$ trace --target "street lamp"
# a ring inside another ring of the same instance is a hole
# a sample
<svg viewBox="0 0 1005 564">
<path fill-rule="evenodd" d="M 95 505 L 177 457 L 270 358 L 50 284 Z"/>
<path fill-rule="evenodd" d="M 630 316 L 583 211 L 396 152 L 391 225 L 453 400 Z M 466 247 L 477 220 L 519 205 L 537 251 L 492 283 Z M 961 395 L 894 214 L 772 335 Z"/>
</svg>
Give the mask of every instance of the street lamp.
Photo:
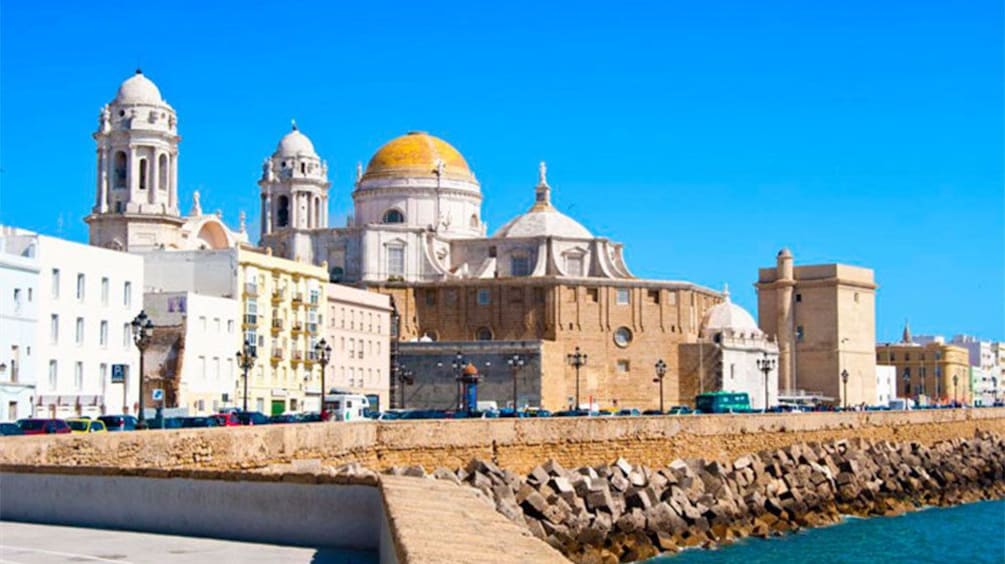
<svg viewBox="0 0 1005 564">
<path fill-rule="evenodd" d="M 655 364 L 656 377 L 652 381 L 659 384 L 659 407 L 661 414 L 664 413 L 664 396 L 663 381 L 667 370 L 667 366 L 663 359 L 659 359 Z"/>
<path fill-rule="evenodd" d="M 139 403 L 137 429 L 145 429 L 146 425 L 144 409 L 144 392 L 143 387 L 144 379 L 144 362 L 145 350 L 149 345 L 152 338 L 153 326 L 152 321 L 143 310 L 131 322 L 134 343 L 139 351 L 140 355 L 139 362 Z"/>
<path fill-rule="evenodd" d="M 526 361 L 523 355 L 518 354 L 514 354 L 506 361 L 510 368 L 512 373 L 513 395 L 513 404 L 514 416 L 517 412 L 518 408 L 518 387 L 517 378 L 518 372 L 525 366 Z"/>
<path fill-rule="evenodd" d="M 325 383 L 326 367 L 331 358 L 332 347 L 327 344 L 326 340 L 323 338 L 315 344 L 315 355 L 321 366 L 321 395 L 320 414 L 322 422 L 327 420 L 325 416 L 325 400 L 326 388 Z M 245 396 L 245 404 L 247 400 Z M 245 406 L 245 410 L 248 408 Z"/>
<path fill-rule="evenodd" d="M 250 339 L 246 339 L 242 346 L 242 350 L 237 352 L 236 355 L 239 365 L 243 371 L 244 386 L 243 403 L 243 411 L 248 412 L 248 370 L 253 367 L 257 356 L 257 347 Z M 323 392 L 322 394 L 322 404 L 323 402 Z"/>
<path fill-rule="evenodd" d="M 462 402 L 462 371 L 467 363 L 461 351 L 458 351 L 451 363 L 451 366 L 455 374 L 455 378 L 457 385 L 457 400 L 456 405 L 459 410 Z"/>
<path fill-rule="evenodd" d="M 958 392 L 958 383 L 959 375 L 954 373 L 953 377 L 954 391 L 954 407 L 959 407 Z"/>
<path fill-rule="evenodd" d="M 579 346 L 576 345 L 574 353 L 567 354 L 567 362 L 576 369 L 576 381 L 575 398 L 576 404 L 574 409 L 578 410 L 580 407 L 580 369 L 587 364 L 587 359 L 588 355 L 581 352 Z"/>
<path fill-rule="evenodd" d="M 849 372 L 844 368 L 841 373 L 841 379 L 843 384 L 844 396 L 844 408 L 847 409 L 848 407 L 848 402 L 847 385 L 849 377 Z"/>
<path fill-rule="evenodd" d="M 764 352 L 762 358 L 757 360 L 756 363 L 758 368 L 764 375 L 764 383 L 765 397 L 764 412 L 766 413 L 769 407 L 769 375 L 776 365 L 776 360 L 768 356 L 767 352 Z"/>
<path fill-rule="evenodd" d="M 400 397 L 399 408 L 405 409 L 405 386 L 414 384 L 414 373 L 403 365 L 395 365 L 395 377 L 398 381 Z"/>
</svg>

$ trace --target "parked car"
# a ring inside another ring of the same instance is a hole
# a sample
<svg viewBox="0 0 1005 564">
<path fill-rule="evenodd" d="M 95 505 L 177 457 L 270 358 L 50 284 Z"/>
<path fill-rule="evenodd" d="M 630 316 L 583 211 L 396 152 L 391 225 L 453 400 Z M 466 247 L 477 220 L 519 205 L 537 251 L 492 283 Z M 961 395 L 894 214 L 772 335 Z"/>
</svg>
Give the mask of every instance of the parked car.
<svg viewBox="0 0 1005 564">
<path fill-rule="evenodd" d="M 670 408 L 667 412 L 667 414 L 674 415 L 690 414 L 695 413 L 691 408 L 687 406 L 682 405 L 680 406 L 674 406 Z"/>
<path fill-rule="evenodd" d="M 137 420 L 135 416 L 129 415 L 106 415 L 98 417 L 99 421 L 103 422 L 107 430 L 111 432 L 126 431 L 134 431 L 136 428 Z"/>
<path fill-rule="evenodd" d="M 70 427 L 72 433 L 78 434 L 82 434 L 100 432 L 106 432 L 107 430 L 104 423 L 98 420 L 91 420 L 87 418 L 76 418 L 72 419 L 68 419 L 67 423 Z"/>
<path fill-rule="evenodd" d="M 648 416 L 663 415 L 663 411 L 662 413 L 659 409 L 647 409 L 642 412 L 642 415 Z"/>
<path fill-rule="evenodd" d="M 241 425 L 262 425 L 269 424 L 269 418 L 260 412 L 254 411 L 249 411 L 245 412 L 235 412 Z"/>
<path fill-rule="evenodd" d="M 378 416 L 377 419 L 381 421 L 385 421 L 401 419 L 404 412 L 403 410 L 389 410 L 381 412 Z"/>
<path fill-rule="evenodd" d="M 636 408 L 626 408 L 618 411 L 615 415 L 622 416 L 640 416 L 641 414 L 640 410 Z"/>
<path fill-rule="evenodd" d="M 548 410 L 542 409 L 527 409 L 525 412 L 527 417 L 533 418 L 540 417 L 552 417 L 552 412 Z"/>
<path fill-rule="evenodd" d="M 308 423 L 321 422 L 321 416 L 319 412 L 306 412 L 298 415 L 298 421 L 304 423 Z"/>
<path fill-rule="evenodd" d="M 51 434 L 67 434 L 71 433 L 71 429 L 65 420 L 59 419 L 39 419 L 32 418 L 19 420 L 17 423 L 24 435 Z"/>
<path fill-rule="evenodd" d="M 215 427 L 219 426 L 215 417 L 213 416 L 195 416 L 191 417 L 186 417 L 182 418 L 181 427 L 184 428 L 200 428 Z"/>
<path fill-rule="evenodd" d="M 236 411 L 224 411 L 217 414 L 211 415 L 216 421 L 217 426 L 226 426 L 224 427 L 238 426 L 242 425 Z"/>
<path fill-rule="evenodd" d="M 601 414 L 599 412 L 580 409 L 576 409 L 572 410 L 566 410 L 555 412 L 551 415 L 554 417 L 578 417 L 597 416 Z"/>
<path fill-rule="evenodd" d="M 268 418 L 269 424 L 275 424 L 298 423 L 299 421 L 299 416 L 292 414 L 281 414 L 279 415 L 273 415 Z"/>
<path fill-rule="evenodd" d="M 0 423 L 0 436 L 12 436 L 23 435 L 24 433 L 19 426 L 15 423 Z"/>
</svg>

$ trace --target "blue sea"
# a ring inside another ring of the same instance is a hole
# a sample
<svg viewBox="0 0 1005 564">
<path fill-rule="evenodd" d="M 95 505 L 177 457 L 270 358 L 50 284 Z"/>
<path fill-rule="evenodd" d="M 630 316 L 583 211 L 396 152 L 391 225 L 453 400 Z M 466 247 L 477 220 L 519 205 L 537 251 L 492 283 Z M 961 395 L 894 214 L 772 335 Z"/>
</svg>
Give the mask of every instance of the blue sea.
<svg viewBox="0 0 1005 564">
<path fill-rule="evenodd" d="M 934 563 L 953 562 L 1005 564 L 1005 500 L 967 504 L 949 508 L 930 508 L 896 517 L 879 517 L 866 519 L 850 518 L 840 524 L 769 539 L 749 538 L 737 543 L 714 550 L 690 550 L 649 560 L 646 564 L 709 564 L 718 563 L 769 564 L 807 562 L 818 564 L 840 563 L 857 564 L 876 562 L 929 562 Z"/>
</svg>

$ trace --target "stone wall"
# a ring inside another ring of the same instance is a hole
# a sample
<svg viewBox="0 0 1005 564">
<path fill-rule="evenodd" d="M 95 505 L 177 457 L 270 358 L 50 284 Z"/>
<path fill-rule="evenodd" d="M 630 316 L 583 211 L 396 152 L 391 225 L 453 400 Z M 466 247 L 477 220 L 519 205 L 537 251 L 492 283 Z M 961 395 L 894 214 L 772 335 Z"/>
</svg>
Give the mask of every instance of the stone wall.
<svg viewBox="0 0 1005 564">
<path fill-rule="evenodd" d="M 507 419 L 329 423 L 55 436 L 7 437 L 0 439 L 0 465 L 109 466 L 131 468 L 222 469 L 247 469 L 315 457 L 330 465 L 356 461 L 379 471 L 395 466 L 421 465 L 427 468 L 463 466 L 473 458 L 488 459 L 514 472 L 526 472 L 550 457 L 569 467 L 607 463 L 621 456 L 636 463 L 656 466 L 677 458 L 699 457 L 730 460 L 747 453 L 807 442 L 854 438 L 930 444 L 940 440 L 973 436 L 976 430 L 1005 434 L 1005 409 L 930 410 L 932 411 L 602 418 Z"/>
</svg>

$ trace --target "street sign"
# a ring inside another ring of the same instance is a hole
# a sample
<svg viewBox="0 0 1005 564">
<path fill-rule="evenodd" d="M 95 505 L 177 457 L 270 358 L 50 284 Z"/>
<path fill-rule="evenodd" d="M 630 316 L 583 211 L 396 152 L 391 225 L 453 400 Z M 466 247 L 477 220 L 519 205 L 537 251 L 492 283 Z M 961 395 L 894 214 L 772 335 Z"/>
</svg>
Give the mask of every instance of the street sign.
<svg viewBox="0 0 1005 564">
<path fill-rule="evenodd" d="M 111 384 L 121 383 L 125 383 L 125 377 L 127 365 L 123 364 L 112 364 Z"/>
<path fill-rule="evenodd" d="M 155 401 L 163 401 L 164 397 L 164 390 L 162 389 L 156 389 L 152 390 L 152 399 Z"/>
</svg>

